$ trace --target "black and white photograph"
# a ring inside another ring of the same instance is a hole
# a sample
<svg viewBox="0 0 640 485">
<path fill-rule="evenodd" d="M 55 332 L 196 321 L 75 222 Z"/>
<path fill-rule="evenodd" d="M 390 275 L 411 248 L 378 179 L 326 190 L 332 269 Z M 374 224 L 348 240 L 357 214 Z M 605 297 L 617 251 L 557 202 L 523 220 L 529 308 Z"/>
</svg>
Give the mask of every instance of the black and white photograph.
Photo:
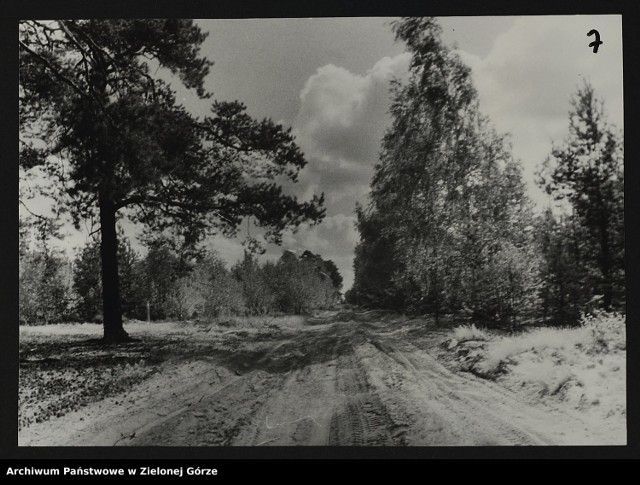
<svg viewBox="0 0 640 485">
<path fill-rule="evenodd" d="M 26 18 L 19 21 L 19 314 L 18 447 L 547 447 L 627 446 L 627 375 L 622 14 L 400 17 L 212 18 Z"/>
</svg>

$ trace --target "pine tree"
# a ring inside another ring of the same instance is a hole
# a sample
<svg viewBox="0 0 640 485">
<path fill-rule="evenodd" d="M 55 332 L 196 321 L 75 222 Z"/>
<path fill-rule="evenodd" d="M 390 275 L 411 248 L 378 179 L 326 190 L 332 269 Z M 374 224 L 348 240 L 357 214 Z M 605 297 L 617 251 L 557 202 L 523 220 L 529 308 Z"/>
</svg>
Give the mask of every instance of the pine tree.
<svg viewBox="0 0 640 485">
<path fill-rule="evenodd" d="M 77 223 L 97 212 L 100 222 L 104 333 L 105 342 L 115 342 L 129 339 L 123 328 L 117 258 L 116 218 L 124 215 L 159 232 L 170 227 L 177 228 L 186 244 L 195 245 L 208 231 L 234 235 L 243 218 L 253 216 L 272 241 L 279 242 L 283 230 L 307 220 L 315 223 L 323 217 L 322 196 L 304 203 L 284 194 L 276 179 L 295 179 L 306 163 L 290 132 L 269 119 L 254 121 L 240 102 L 212 102 L 210 116 L 196 120 L 177 101 L 173 88 L 153 72 L 162 68 L 175 74 L 186 88 L 193 89 L 202 100 L 210 98 L 203 85 L 212 62 L 201 56 L 199 49 L 206 36 L 192 20 L 171 19 L 129 20 L 64 20 L 48 21 L 26 20 L 20 22 L 20 91 L 21 167 L 26 170 L 42 165 L 61 190 L 60 198 Z"/>
<path fill-rule="evenodd" d="M 603 102 L 599 100 L 592 86 L 586 81 L 571 100 L 571 110 L 569 114 L 569 135 L 562 145 L 555 146 L 540 172 L 540 183 L 555 199 L 567 201 L 573 223 L 584 229 L 584 238 L 576 243 L 579 247 L 576 253 L 579 263 L 585 266 L 588 273 L 583 283 L 586 287 L 593 288 L 592 297 L 601 297 L 603 309 L 620 309 L 624 307 L 624 196 L 623 143 L 621 137 L 606 119 Z"/>
</svg>

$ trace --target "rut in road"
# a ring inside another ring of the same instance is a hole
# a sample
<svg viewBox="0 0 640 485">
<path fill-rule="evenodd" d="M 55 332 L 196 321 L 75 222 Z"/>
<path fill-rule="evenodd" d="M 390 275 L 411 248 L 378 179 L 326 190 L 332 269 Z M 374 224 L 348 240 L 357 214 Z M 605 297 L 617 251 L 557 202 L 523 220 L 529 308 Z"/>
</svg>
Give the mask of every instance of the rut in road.
<svg viewBox="0 0 640 485">
<path fill-rule="evenodd" d="M 173 378 L 162 387 L 162 373 L 141 388 L 149 397 L 144 403 L 120 409 L 107 406 L 109 412 L 102 417 L 101 408 L 96 407 L 93 420 L 85 425 L 76 424 L 71 445 L 102 444 L 160 446 L 439 446 L 620 444 L 607 439 L 607 430 L 590 426 L 578 416 L 549 406 L 533 406 L 524 402 L 522 398 L 494 383 L 447 370 L 429 354 L 427 342 L 442 334 L 440 330 L 404 321 L 390 323 L 373 314 L 371 318 L 341 318 L 328 321 L 317 321 L 279 334 L 247 334 L 235 339 L 221 338 L 211 351 L 165 369 Z"/>
<path fill-rule="evenodd" d="M 356 357 L 354 349 L 349 355 L 341 358 L 338 365 L 339 370 L 336 382 L 338 392 L 345 400 L 334 413 L 331 418 L 328 444 L 333 446 L 342 445 L 364 446 L 375 445 L 384 445 L 388 446 L 405 444 L 403 438 L 404 427 L 395 423 L 391 416 L 367 379 L 366 371 Z"/>
<path fill-rule="evenodd" d="M 286 372 L 251 371 L 237 378 L 237 382 L 177 413 L 157 426 L 145 430 L 128 443 L 134 445 L 204 446 L 217 445 L 264 446 L 319 445 L 346 446 L 403 445 L 405 425 L 396 423 L 367 377 L 367 371 L 356 356 L 357 345 L 366 341 L 365 333 L 357 326 L 346 324 L 335 324 L 315 331 L 304 339 L 311 339 L 318 354 L 324 355 L 304 356 L 311 364 L 297 365 L 287 356 L 290 367 Z M 275 362 L 282 355 L 261 356 L 260 363 Z M 288 345 L 281 345 L 276 349 L 286 349 Z"/>
<path fill-rule="evenodd" d="M 447 369 L 426 352 L 417 348 L 409 341 L 394 341 L 380 335 L 370 341 L 370 345 L 364 345 L 357 349 L 370 372 L 372 385 L 392 391 L 391 406 L 399 406 L 411 419 L 412 425 L 407 436 L 407 445 L 555 445 L 613 444 L 604 428 L 597 429 L 578 416 L 550 406 L 533 406 L 523 402 L 522 398 L 492 382 L 481 380 L 475 376 L 455 374 Z"/>
</svg>

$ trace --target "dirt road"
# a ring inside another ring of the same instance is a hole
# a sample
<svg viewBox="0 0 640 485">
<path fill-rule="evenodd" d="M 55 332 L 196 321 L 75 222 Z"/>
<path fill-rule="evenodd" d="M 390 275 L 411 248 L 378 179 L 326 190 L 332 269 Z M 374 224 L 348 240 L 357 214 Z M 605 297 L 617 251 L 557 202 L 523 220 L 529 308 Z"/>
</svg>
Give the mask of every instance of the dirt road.
<svg viewBox="0 0 640 485">
<path fill-rule="evenodd" d="M 181 359 L 167 357 L 160 371 L 125 394 L 95 402 L 82 409 L 27 428 L 20 433 L 20 445 L 93 446 L 111 445 L 216 446 L 220 445 L 265 446 L 318 445 L 342 446 L 557 445 L 618 444 L 606 431 L 583 421 L 579 414 L 546 406 L 530 406 L 524 399 L 491 382 L 466 374 L 452 373 L 435 360 L 431 352 L 443 338 L 444 332 L 416 321 L 384 318 L 374 312 L 310 319 L 297 327 L 266 328 L 254 331 L 228 330 L 222 334 L 206 329 L 179 338 L 190 339 L 189 353 L 182 349 Z"/>
</svg>

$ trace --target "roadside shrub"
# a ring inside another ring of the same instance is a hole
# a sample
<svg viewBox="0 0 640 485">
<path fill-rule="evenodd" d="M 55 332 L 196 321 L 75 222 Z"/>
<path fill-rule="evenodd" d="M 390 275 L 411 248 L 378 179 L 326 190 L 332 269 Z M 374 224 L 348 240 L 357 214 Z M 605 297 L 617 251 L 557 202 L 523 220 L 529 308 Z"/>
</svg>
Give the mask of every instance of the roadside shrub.
<svg viewBox="0 0 640 485">
<path fill-rule="evenodd" d="M 477 328 L 474 323 L 471 325 L 465 325 L 457 327 L 454 331 L 454 337 L 458 342 L 462 342 L 474 340 L 479 340 L 483 341 L 487 340 L 487 336 L 482 330 Z"/>
<path fill-rule="evenodd" d="M 624 315 L 614 312 L 596 311 L 590 314 L 583 315 L 581 322 L 582 326 L 588 330 L 591 337 L 591 342 L 588 350 L 595 352 L 606 352 L 618 350 L 626 350 L 626 320 Z"/>
<path fill-rule="evenodd" d="M 491 343 L 488 347 L 484 369 L 488 372 L 496 368 L 503 362 L 515 356 L 526 352 L 555 354 L 559 356 L 567 356 L 576 352 L 584 352 L 591 354 L 612 352 L 626 349 L 625 316 L 615 313 L 597 312 L 599 313 L 582 316 L 582 323 L 581 327 L 545 327 L 527 331 L 517 335 L 504 337 Z"/>
</svg>

